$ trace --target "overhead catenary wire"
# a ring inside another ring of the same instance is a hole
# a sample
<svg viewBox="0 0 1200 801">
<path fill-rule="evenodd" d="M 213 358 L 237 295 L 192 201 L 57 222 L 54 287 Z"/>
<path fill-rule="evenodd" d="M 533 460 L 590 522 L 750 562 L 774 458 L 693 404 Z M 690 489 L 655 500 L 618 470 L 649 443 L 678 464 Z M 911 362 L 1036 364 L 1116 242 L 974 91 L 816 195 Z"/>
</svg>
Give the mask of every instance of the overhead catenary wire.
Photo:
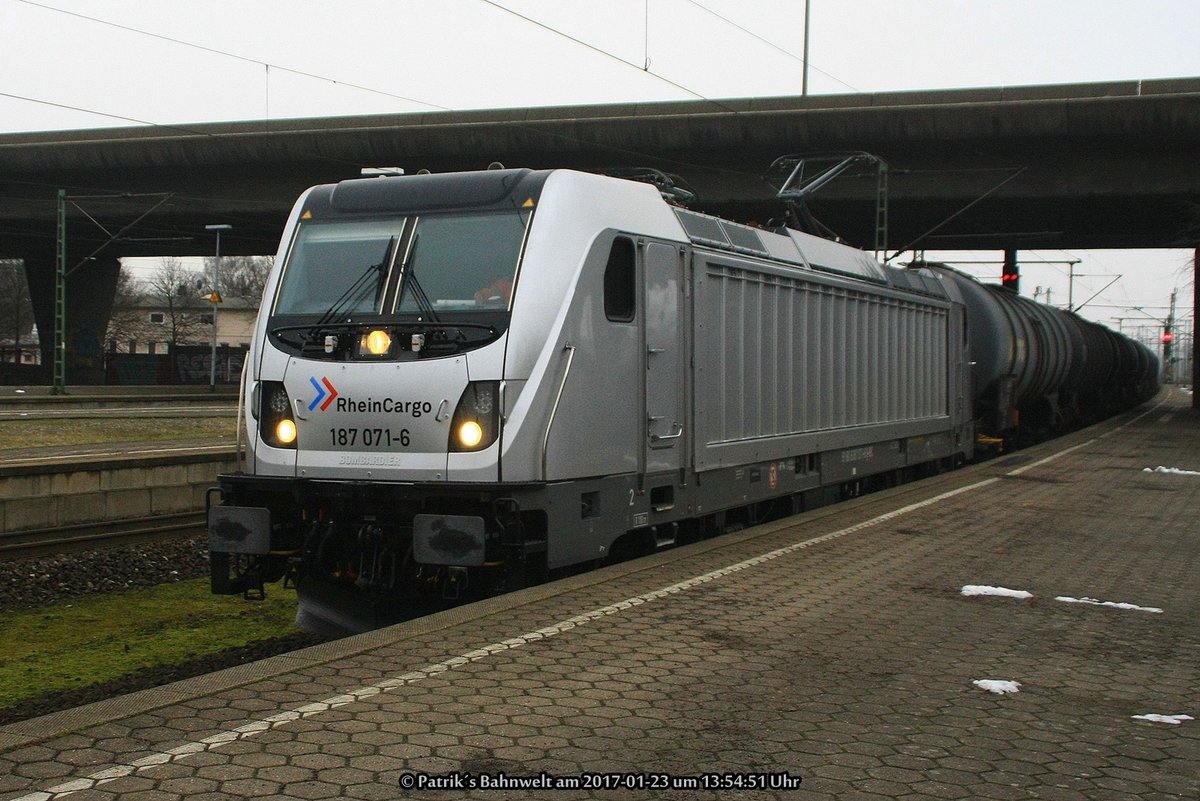
<svg viewBox="0 0 1200 801">
<path fill-rule="evenodd" d="M 780 46 L 700 3 L 695 0 L 684 0 L 689 4 L 724 22 L 737 30 L 777 51 L 783 55 L 809 68 L 857 93 L 861 94 L 862 90 L 840 79 L 828 72 L 805 60 L 803 56 L 793 53 L 785 48 Z"/>
<path fill-rule="evenodd" d="M 18 3 L 181 46 L 263 67 L 268 74 L 273 69 L 309 79 L 316 80 L 410 103 L 414 103 L 438 110 L 451 111 L 456 109 L 423 99 L 411 97 L 349 81 L 333 78 L 310 71 L 287 66 L 140 28 L 30 0 L 14 0 Z M 645 64 L 641 67 L 603 49 L 491 0 L 479 1 L 568 40 L 582 47 L 650 75 L 656 79 L 697 98 L 710 102 L 732 112 L 727 106 L 649 69 L 649 57 L 647 53 Z M 5 94 L 15 99 L 40 103 L 144 125 L 157 125 L 145 120 L 26 97 Z"/>
<path fill-rule="evenodd" d="M 427 106 L 439 110 L 452 110 L 447 107 L 434 103 L 346 81 L 331 78 L 308 71 L 275 64 L 251 57 L 126 25 L 109 20 L 64 9 L 31 0 L 15 0 L 22 4 L 65 15 L 178 45 L 264 67 L 268 70 L 272 68 L 298 76 L 331 83 L 382 96 Z M 104 115 L 120 118 L 120 115 Z"/>
<path fill-rule="evenodd" d="M 640 66 L 602 48 L 598 47 L 547 24 L 509 8 L 493 0 L 478 0 L 484 4 L 490 6 L 587 49 L 666 83 L 696 98 L 713 104 L 725 110 L 737 114 L 735 110 L 722 103 L 649 69 L 649 58 L 647 53 L 645 63 Z"/>
</svg>

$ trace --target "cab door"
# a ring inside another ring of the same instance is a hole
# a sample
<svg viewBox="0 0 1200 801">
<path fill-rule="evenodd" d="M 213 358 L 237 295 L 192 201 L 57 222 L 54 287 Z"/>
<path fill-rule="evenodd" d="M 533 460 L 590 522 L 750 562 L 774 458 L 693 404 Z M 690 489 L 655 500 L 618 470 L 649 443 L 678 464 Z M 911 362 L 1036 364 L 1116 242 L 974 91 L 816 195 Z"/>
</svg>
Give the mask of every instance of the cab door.
<svg viewBox="0 0 1200 801">
<path fill-rule="evenodd" d="M 684 447 L 687 422 L 684 390 L 686 359 L 683 336 L 684 312 L 683 254 L 676 246 L 651 242 L 644 247 L 644 288 L 643 317 L 645 352 L 644 391 L 646 419 L 643 449 L 645 473 L 652 474 L 679 469 L 685 464 Z"/>
</svg>

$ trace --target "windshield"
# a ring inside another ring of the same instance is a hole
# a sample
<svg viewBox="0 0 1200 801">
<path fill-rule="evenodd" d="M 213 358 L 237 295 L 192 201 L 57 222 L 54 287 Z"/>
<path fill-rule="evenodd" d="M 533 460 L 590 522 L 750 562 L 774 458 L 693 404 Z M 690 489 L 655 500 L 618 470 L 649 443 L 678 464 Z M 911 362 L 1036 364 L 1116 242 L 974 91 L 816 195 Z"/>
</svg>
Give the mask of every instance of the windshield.
<svg viewBox="0 0 1200 801">
<path fill-rule="evenodd" d="M 523 240 L 532 211 L 505 210 L 404 216 L 369 220 L 326 219 L 302 221 L 287 256 L 273 308 L 272 335 L 280 346 L 307 355 L 316 350 L 331 358 L 358 357 L 363 326 L 382 327 L 398 344 L 373 358 L 425 358 L 480 346 L 497 338 L 507 327 Z"/>
<path fill-rule="evenodd" d="M 392 246 L 400 232 L 402 220 L 379 221 L 306 223 L 301 226 L 289 255 L 274 309 L 276 315 L 326 314 L 341 298 L 338 311 L 348 313 L 380 312 Z M 373 267 L 377 268 L 368 280 L 363 277 Z"/>
<path fill-rule="evenodd" d="M 420 217 L 414 231 L 395 312 L 438 315 L 444 311 L 459 311 L 483 309 L 505 310 L 509 307 L 525 223 L 523 215 L 515 213 Z"/>
</svg>

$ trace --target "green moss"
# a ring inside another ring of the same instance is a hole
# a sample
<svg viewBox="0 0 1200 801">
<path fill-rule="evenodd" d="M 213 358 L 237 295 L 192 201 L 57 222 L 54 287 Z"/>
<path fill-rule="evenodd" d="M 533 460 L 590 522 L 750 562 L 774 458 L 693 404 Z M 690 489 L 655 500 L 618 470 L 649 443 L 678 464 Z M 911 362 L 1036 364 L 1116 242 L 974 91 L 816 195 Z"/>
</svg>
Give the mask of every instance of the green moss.
<svg viewBox="0 0 1200 801">
<path fill-rule="evenodd" d="M 0 613 L 0 709 L 25 699 L 111 680 L 146 667 L 178 664 L 187 660 L 258 641 L 296 633 L 294 622 L 296 599 L 294 591 L 271 586 L 266 602 L 249 602 L 237 596 L 211 596 L 208 579 L 198 579 L 111 595 L 89 597 L 46 607 Z"/>
</svg>

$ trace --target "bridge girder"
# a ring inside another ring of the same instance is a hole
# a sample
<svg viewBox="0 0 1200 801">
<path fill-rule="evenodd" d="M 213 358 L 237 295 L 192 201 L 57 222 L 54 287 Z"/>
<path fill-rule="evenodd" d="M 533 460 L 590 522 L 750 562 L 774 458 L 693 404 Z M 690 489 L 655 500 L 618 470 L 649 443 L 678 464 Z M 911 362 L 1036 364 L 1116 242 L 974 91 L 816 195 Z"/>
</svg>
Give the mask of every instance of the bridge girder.
<svg viewBox="0 0 1200 801">
<path fill-rule="evenodd" d="M 782 210 L 763 176 L 774 158 L 789 153 L 861 149 L 882 156 L 890 166 L 891 245 L 906 245 L 1019 170 L 1022 174 L 938 232 L 928 245 L 944 248 L 1188 246 L 1200 239 L 1200 79 L 1074 85 L 416 114 L 0 135 L 0 258 L 53 247 L 54 194 L 60 186 L 76 196 L 129 195 L 87 200 L 89 211 L 118 226 L 149 207 L 143 193 L 173 193 L 170 201 L 108 249 L 118 255 L 157 254 L 205 255 L 212 249 L 203 225 L 230 221 L 235 227 L 223 243 L 229 253 L 273 253 L 287 209 L 305 186 L 357 176 L 361 166 L 385 164 L 442 171 L 482 168 L 495 159 L 510 166 L 561 167 L 649 166 L 681 174 L 699 191 L 701 209 L 742 219 L 766 220 Z M 815 204 L 819 218 L 852 243 L 869 246 L 873 235 L 874 181 L 841 180 L 822 191 Z M 73 247 L 102 244 L 105 235 L 86 223 L 72 226 Z"/>
</svg>

